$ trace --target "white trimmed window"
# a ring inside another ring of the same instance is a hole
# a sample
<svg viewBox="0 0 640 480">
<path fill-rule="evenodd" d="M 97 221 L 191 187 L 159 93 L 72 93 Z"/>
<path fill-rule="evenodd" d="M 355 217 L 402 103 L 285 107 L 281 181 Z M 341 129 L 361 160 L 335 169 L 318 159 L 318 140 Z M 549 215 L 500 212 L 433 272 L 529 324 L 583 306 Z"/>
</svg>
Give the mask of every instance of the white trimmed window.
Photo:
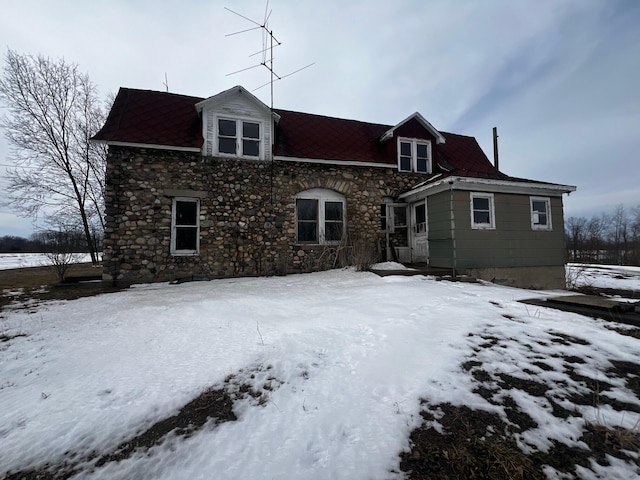
<svg viewBox="0 0 640 480">
<path fill-rule="evenodd" d="M 197 255 L 199 251 L 199 232 L 200 200 L 196 198 L 180 197 L 175 197 L 172 203 L 171 255 Z"/>
<path fill-rule="evenodd" d="M 495 229 L 495 219 L 494 196 L 492 193 L 482 193 L 470 192 L 471 225 L 473 229 Z"/>
<path fill-rule="evenodd" d="M 531 217 L 531 228 L 534 230 L 552 230 L 551 216 L 550 199 L 546 197 L 530 197 Z"/>
<path fill-rule="evenodd" d="M 345 198 L 337 192 L 325 189 L 311 189 L 300 193 L 296 197 L 296 241 L 300 244 L 339 244 L 343 237 L 345 230 Z"/>
<path fill-rule="evenodd" d="M 407 172 L 432 173 L 431 150 L 431 142 L 427 140 L 414 139 L 399 137 L 397 146 L 398 156 L 398 167 L 399 171 Z"/>
<path fill-rule="evenodd" d="M 217 151 L 220 155 L 231 156 L 255 158 L 260 158 L 261 146 L 261 126 L 259 122 L 245 120 L 217 118 Z"/>
</svg>

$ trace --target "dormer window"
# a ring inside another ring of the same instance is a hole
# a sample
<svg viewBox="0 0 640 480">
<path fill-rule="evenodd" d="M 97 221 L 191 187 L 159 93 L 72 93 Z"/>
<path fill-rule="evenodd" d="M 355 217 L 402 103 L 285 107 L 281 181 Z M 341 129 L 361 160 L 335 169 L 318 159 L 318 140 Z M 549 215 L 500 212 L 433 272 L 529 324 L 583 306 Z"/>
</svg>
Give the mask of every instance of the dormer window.
<svg viewBox="0 0 640 480">
<path fill-rule="evenodd" d="M 399 171 L 408 172 L 431 173 L 431 142 L 427 140 L 404 138 L 400 137 L 398 140 L 398 167 Z"/>
<path fill-rule="evenodd" d="M 260 123 L 243 120 L 237 120 L 218 118 L 218 154 L 244 157 L 259 158 L 261 141 L 260 134 Z"/>
</svg>

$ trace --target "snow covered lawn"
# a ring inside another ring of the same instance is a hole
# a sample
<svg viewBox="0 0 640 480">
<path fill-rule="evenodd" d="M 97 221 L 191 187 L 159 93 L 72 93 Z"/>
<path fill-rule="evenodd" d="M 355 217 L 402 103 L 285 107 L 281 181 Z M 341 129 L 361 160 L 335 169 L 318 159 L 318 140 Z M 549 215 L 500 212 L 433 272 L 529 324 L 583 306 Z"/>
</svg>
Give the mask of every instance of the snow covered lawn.
<svg viewBox="0 0 640 480">
<path fill-rule="evenodd" d="M 523 452 L 550 451 L 558 445 L 588 451 L 582 438 L 587 423 L 638 431 L 640 423 L 639 374 L 620 367 L 640 365 L 640 340 L 607 328 L 609 324 L 574 314 L 517 303 L 541 293 L 483 284 L 439 282 L 427 277 L 386 276 L 340 270 L 284 277 L 219 280 L 199 283 L 142 285 L 126 291 L 75 300 L 41 304 L 34 314 L 20 309 L 0 312 L 0 476 L 13 471 L 70 465 L 77 478 L 108 479 L 378 479 L 401 478 L 400 454 L 410 450 L 410 432 L 422 424 L 421 410 L 432 408 L 435 419 L 430 425 L 438 429 L 438 405 L 451 404 L 496 413 L 506 422 L 525 415 L 532 421 L 512 433 Z M 115 462 L 106 457 L 123 443 L 173 415 L 209 388 L 229 393 L 236 421 L 210 422 L 185 434 L 175 431 L 150 448 L 141 448 Z M 608 466 L 592 462 L 574 469 L 578 478 L 631 478 L 639 472 L 637 451 L 620 458 L 607 456 Z M 590 382 L 601 382 L 597 400 L 591 395 Z M 560 478 L 554 468 L 546 467 L 548 478 Z"/>
<path fill-rule="evenodd" d="M 640 297 L 640 267 L 611 265 L 583 264 L 571 263 L 566 266 L 568 283 L 576 287 L 593 287 L 607 289 L 616 289 L 634 291 L 638 293 L 638 297 Z"/>
<path fill-rule="evenodd" d="M 0 253 L 0 270 L 21 268 L 43 266 L 47 266 L 51 265 L 51 262 L 44 253 Z M 76 259 L 78 263 L 87 262 L 91 261 L 90 254 L 78 254 Z"/>
</svg>

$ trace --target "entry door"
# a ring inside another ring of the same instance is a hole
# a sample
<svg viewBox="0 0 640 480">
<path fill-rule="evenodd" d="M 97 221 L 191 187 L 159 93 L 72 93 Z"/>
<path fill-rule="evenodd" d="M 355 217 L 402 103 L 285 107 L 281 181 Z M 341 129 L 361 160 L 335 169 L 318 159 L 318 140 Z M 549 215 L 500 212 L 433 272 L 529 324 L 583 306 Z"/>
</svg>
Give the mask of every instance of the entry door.
<svg viewBox="0 0 640 480">
<path fill-rule="evenodd" d="M 411 236 L 412 262 L 428 262 L 428 229 L 426 205 L 426 200 L 422 200 L 422 201 L 412 204 L 411 227 Z"/>
<path fill-rule="evenodd" d="M 386 226 L 387 254 L 387 259 L 404 263 L 411 263 L 411 250 L 409 240 L 409 218 L 410 212 L 407 204 L 396 204 L 388 203 L 386 206 L 386 216 L 385 220 Z"/>
</svg>

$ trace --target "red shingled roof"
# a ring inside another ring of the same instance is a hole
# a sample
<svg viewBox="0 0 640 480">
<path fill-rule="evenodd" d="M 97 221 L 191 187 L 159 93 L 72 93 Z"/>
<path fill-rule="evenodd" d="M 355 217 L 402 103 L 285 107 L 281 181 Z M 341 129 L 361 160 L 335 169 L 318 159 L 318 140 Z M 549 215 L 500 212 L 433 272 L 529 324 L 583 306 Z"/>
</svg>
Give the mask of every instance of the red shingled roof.
<svg viewBox="0 0 640 480">
<path fill-rule="evenodd" d="M 201 121 L 195 107 L 203 98 L 152 91 L 121 88 L 115 100 L 105 125 L 93 138 L 99 141 L 134 144 L 153 145 L 182 148 L 201 148 L 203 142 Z M 384 142 L 379 141 L 381 137 L 391 126 L 276 109 L 275 111 L 280 117 L 275 136 L 275 155 L 297 158 L 396 164 L 395 141 L 391 139 Z M 433 146 L 437 152 L 434 171 L 448 174 L 484 178 L 506 179 L 511 178 L 496 170 L 473 137 L 440 132 L 446 139 L 445 143 Z"/>
<path fill-rule="evenodd" d="M 276 133 L 276 143 L 275 154 L 289 157 L 334 160 L 357 161 L 380 163 L 398 163 L 387 153 L 387 145 L 378 141 L 389 126 L 290 111 L 276 109 L 275 112 L 281 116 Z"/>
<path fill-rule="evenodd" d="M 157 145 L 190 148 L 201 148 L 203 141 L 201 123 L 194 106 L 201 98 L 154 91 L 120 88 L 104 126 L 93 138 L 100 141 L 152 145 Z"/>
</svg>

